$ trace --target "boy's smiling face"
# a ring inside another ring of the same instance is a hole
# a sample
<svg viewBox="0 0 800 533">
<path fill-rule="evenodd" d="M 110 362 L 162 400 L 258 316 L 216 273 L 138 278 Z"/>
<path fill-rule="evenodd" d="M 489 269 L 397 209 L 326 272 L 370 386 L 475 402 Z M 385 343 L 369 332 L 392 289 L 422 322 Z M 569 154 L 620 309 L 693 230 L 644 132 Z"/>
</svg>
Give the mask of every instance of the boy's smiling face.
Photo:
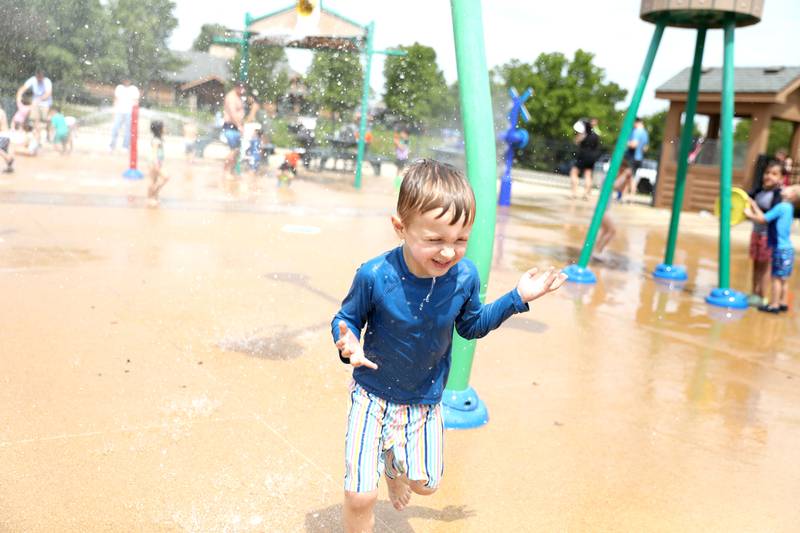
<svg viewBox="0 0 800 533">
<path fill-rule="evenodd" d="M 442 276 L 459 261 L 464 257 L 472 225 L 464 225 L 464 218 L 452 224 L 452 211 L 443 214 L 443 208 L 437 208 L 421 214 L 416 214 L 408 221 L 403 221 L 397 216 L 392 216 L 392 224 L 399 238 L 404 239 L 403 252 L 404 258 L 409 269 L 415 276 L 425 278 Z"/>
<path fill-rule="evenodd" d="M 767 190 L 773 189 L 779 186 L 782 180 L 781 167 L 777 165 L 770 165 L 765 169 L 762 180 L 762 187 Z"/>
</svg>

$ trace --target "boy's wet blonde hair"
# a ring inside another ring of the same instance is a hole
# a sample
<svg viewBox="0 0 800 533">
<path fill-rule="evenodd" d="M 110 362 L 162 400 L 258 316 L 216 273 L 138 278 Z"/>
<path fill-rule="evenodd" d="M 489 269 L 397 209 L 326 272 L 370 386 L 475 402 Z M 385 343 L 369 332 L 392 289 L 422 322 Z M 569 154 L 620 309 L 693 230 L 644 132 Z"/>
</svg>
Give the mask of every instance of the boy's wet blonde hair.
<svg viewBox="0 0 800 533">
<path fill-rule="evenodd" d="M 468 182 L 460 171 L 451 165 L 430 159 L 422 159 L 414 162 L 407 167 L 400 189 L 397 207 L 398 216 L 407 225 L 415 216 L 442 207 L 442 212 L 437 219 L 452 211 L 450 226 L 462 220 L 465 226 L 474 224 L 476 207 L 474 194 Z"/>
</svg>

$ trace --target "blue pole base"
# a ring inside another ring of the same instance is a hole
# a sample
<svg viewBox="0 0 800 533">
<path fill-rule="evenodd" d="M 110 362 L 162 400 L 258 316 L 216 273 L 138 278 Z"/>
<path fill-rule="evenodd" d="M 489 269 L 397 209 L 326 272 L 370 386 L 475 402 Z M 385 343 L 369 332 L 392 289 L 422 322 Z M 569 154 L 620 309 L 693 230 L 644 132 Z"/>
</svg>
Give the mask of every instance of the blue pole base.
<svg viewBox="0 0 800 533">
<path fill-rule="evenodd" d="M 655 278 L 664 280 L 677 281 L 686 281 L 688 278 L 687 272 L 685 267 L 676 265 L 669 265 L 662 263 L 657 265 L 652 274 Z"/>
<path fill-rule="evenodd" d="M 137 180 L 143 178 L 143 173 L 137 169 L 131 168 L 130 168 L 123 173 L 123 177 L 127 179 Z"/>
<path fill-rule="evenodd" d="M 744 293 L 727 288 L 714 288 L 711 292 L 705 299 L 706 302 L 711 305 L 735 309 L 746 309 L 748 306 L 747 298 Z"/>
<path fill-rule="evenodd" d="M 512 180 L 501 179 L 501 185 L 498 204 L 501 206 L 510 206 L 511 200 L 511 190 Z"/>
<path fill-rule="evenodd" d="M 595 274 L 587 268 L 579 266 L 578 264 L 571 264 L 562 270 L 567 276 L 567 281 L 575 283 L 592 284 L 596 283 L 597 279 Z"/>
<path fill-rule="evenodd" d="M 456 391 L 445 389 L 442 401 L 444 425 L 445 429 L 467 429 L 476 428 L 485 425 L 488 421 L 488 412 L 484 403 L 478 396 L 473 388 L 469 386 L 466 390 Z"/>
</svg>

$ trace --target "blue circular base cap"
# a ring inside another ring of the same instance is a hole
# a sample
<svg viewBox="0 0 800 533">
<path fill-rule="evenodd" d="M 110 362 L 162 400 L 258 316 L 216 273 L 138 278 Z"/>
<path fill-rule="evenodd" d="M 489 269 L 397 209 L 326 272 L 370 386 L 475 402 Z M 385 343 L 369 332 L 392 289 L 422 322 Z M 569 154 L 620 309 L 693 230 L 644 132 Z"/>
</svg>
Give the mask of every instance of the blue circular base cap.
<svg viewBox="0 0 800 533">
<path fill-rule="evenodd" d="M 727 288 L 714 288 L 711 292 L 705 299 L 708 304 L 720 307 L 724 307 L 736 309 L 746 309 L 748 306 L 747 298 L 744 293 Z"/>
<path fill-rule="evenodd" d="M 579 266 L 578 264 L 572 264 L 563 269 L 563 271 L 567 276 L 567 281 L 577 283 L 592 284 L 596 283 L 597 279 L 594 273 L 587 268 Z"/>
<path fill-rule="evenodd" d="M 445 389 L 442 400 L 444 425 L 446 429 L 469 429 L 479 427 L 485 425 L 488 421 L 488 412 L 484 403 L 477 395 L 473 388 L 470 387 L 465 390 L 455 391 Z"/>
<path fill-rule="evenodd" d="M 127 179 L 142 179 L 143 177 L 143 173 L 137 169 L 131 168 L 130 168 L 123 173 L 123 177 Z"/>
<path fill-rule="evenodd" d="M 675 281 L 686 281 L 688 278 L 687 272 L 685 267 L 676 265 L 668 265 L 663 263 L 658 265 L 657 265 L 652 274 L 656 278 Z"/>
</svg>

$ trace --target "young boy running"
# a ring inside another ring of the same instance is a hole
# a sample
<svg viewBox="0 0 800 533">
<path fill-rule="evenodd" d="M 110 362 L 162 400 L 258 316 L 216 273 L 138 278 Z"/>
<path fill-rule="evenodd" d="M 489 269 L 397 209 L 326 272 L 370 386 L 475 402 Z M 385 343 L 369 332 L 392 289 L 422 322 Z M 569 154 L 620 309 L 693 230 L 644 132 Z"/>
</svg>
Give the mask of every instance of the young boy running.
<svg viewBox="0 0 800 533">
<path fill-rule="evenodd" d="M 788 280 L 792 273 L 794 258 L 794 251 L 790 236 L 794 212 L 794 205 L 800 198 L 800 186 L 791 186 L 782 189 L 781 194 L 782 202 L 765 213 L 759 207 L 756 201 L 751 198 L 749 207 L 745 209 L 745 214 L 749 219 L 762 224 L 767 224 L 775 222 L 775 242 L 770 244 L 772 248 L 772 289 L 770 303 L 757 307 L 761 311 L 776 313 L 788 311 Z"/>
<path fill-rule="evenodd" d="M 378 483 L 384 473 L 393 507 L 401 511 L 408 503 L 412 492 L 426 496 L 436 491 L 443 474 L 442 450 L 443 432 L 441 398 L 450 368 L 453 327 L 466 339 L 481 338 L 513 314 L 528 311 L 528 302 L 559 288 L 567 277 L 551 268 L 542 274 L 533 268 L 522 276 L 515 288 L 491 304 L 482 305 L 479 298 L 481 282 L 475 265 L 464 256 L 475 215 L 475 198 L 467 181 L 454 167 L 431 160 L 421 160 L 408 167 L 400 189 L 396 215 L 390 220 L 403 245 L 366 262 L 358 270 L 350 290 L 332 322 L 332 333 L 342 361 L 354 367 L 345 449 L 344 522 L 346 532 L 372 531 Z M 359 339 L 365 326 L 364 346 Z"/>
</svg>

